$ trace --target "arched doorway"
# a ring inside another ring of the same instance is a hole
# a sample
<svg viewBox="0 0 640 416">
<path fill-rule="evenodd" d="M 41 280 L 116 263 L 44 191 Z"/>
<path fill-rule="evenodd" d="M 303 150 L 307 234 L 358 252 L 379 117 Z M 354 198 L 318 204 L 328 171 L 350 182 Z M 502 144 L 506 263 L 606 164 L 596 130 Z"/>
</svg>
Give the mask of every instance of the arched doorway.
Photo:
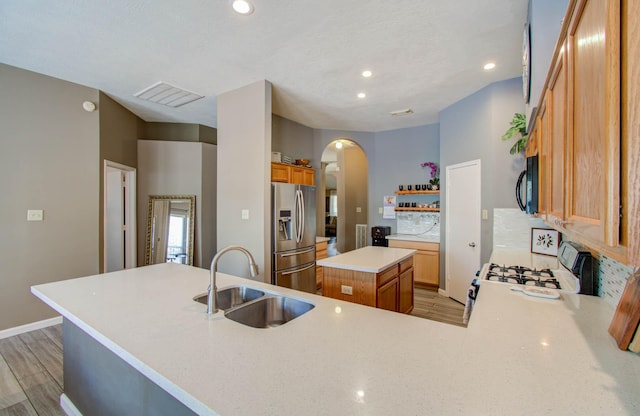
<svg viewBox="0 0 640 416">
<path fill-rule="evenodd" d="M 330 254 L 338 254 L 332 251 L 334 246 L 338 253 L 354 250 L 358 245 L 356 233 L 356 224 L 365 225 L 365 233 L 368 233 L 367 219 L 368 215 L 368 160 L 364 151 L 357 143 L 350 139 L 341 137 L 334 140 L 326 146 L 321 156 L 322 176 L 320 193 L 324 204 L 324 235 L 332 238 L 330 245 Z M 369 234 L 365 234 L 366 241 Z M 333 244 L 335 237 L 335 247 Z"/>
</svg>

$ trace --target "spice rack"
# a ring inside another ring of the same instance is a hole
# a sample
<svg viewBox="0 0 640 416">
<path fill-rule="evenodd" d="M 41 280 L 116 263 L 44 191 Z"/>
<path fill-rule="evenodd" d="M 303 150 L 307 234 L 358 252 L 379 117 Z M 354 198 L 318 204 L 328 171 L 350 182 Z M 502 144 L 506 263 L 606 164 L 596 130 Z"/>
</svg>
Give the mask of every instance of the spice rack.
<svg viewBox="0 0 640 416">
<path fill-rule="evenodd" d="M 418 207 L 395 207 L 395 212 L 440 212 L 440 208 Z M 397 195 L 440 195 L 440 190 L 419 190 L 405 191 L 407 190 L 400 191 L 396 190 L 395 193 Z"/>
</svg>

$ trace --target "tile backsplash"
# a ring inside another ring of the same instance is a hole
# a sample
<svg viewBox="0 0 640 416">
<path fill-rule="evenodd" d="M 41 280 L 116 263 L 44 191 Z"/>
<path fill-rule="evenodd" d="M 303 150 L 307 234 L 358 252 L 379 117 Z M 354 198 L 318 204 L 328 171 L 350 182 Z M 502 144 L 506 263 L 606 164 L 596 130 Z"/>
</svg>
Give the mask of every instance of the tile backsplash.
<svg viewBox="0 0 640 416">
<path fill-rule="evenodd" d="M 398 234 L 403 234 L 419 236 L 439 236 L 440 232 L 440 213 L 412 212 L 398 212 L 396 215 L 397 221 L 396 225 Z"/>
<path fill-rule="evenodd" d="M 531 228 L 549 228 L 540 218 L 532 217 L 527 215 L 518 209 L 494 209 L 493 248 L 504 248 L 530 250 L 530 244 Z M 601 254 L 596 261 L 597 278 L 599 290 L 598 295 L 615 308 L 618 303 L 628 278 L 633 272 L 633 268 Z"/>
<path fill-rule="evenodd" d="M 599 286 L 598 295 L 614 307 L 617 305 L 620 299 L 628 278 L 633 272 L 632 268 L 606 256 L 601 255 L 597 262 L 598 264 L 598 284 Z"/>
</svg>

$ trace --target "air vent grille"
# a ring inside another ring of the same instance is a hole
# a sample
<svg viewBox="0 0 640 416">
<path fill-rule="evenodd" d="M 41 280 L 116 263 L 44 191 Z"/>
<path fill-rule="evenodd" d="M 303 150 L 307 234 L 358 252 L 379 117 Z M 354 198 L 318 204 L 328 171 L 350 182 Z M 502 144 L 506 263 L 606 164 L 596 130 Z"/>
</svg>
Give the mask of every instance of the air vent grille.
<svg viewBox="0 0 640 416">
<path fill-rule="evenodd" d="M 144 100 L 171 107 L 176 108 L 197 100 L 203 98 L 204 96 L 188 91 L 164 82 L 160 81 L 145 89 L 134 94 L 134 96 Z"/>
</svg>

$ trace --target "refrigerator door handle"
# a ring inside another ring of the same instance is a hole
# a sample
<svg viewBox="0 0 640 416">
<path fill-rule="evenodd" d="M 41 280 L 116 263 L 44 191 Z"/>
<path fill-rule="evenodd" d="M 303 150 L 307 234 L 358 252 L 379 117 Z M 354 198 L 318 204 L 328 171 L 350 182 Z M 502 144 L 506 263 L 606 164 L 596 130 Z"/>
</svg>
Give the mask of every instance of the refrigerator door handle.
<svg viewBox="0 0 640 416">
<path fill-rule="evenodd" d="M 314 263 L 302 268 L 289 271 L 285 271 L 281 272 L 281 275 L 288 275 L 300 272 L 306 270 L 311 269 L 309 268 L 315 267 L 315 263 Z"/>
<path fill-rule="evenodd" d="M 308 249 L 294 252 L 282 254 L 279 255 L 284 258 L 285 257 L 298 256 L 296 255 L 308 253 L 312 251 L 315 251 L 315 247 Z"/>
<path fill-rule="evenodd" d="M 304 195 L 302 191 L 303 190 L 298 190 L 300 197 L 300 203 L 301 223 L 301 227 L 300 238 L 299 242 L 303 241 L 305 230 L 305 206 Z"/>
</svg>

